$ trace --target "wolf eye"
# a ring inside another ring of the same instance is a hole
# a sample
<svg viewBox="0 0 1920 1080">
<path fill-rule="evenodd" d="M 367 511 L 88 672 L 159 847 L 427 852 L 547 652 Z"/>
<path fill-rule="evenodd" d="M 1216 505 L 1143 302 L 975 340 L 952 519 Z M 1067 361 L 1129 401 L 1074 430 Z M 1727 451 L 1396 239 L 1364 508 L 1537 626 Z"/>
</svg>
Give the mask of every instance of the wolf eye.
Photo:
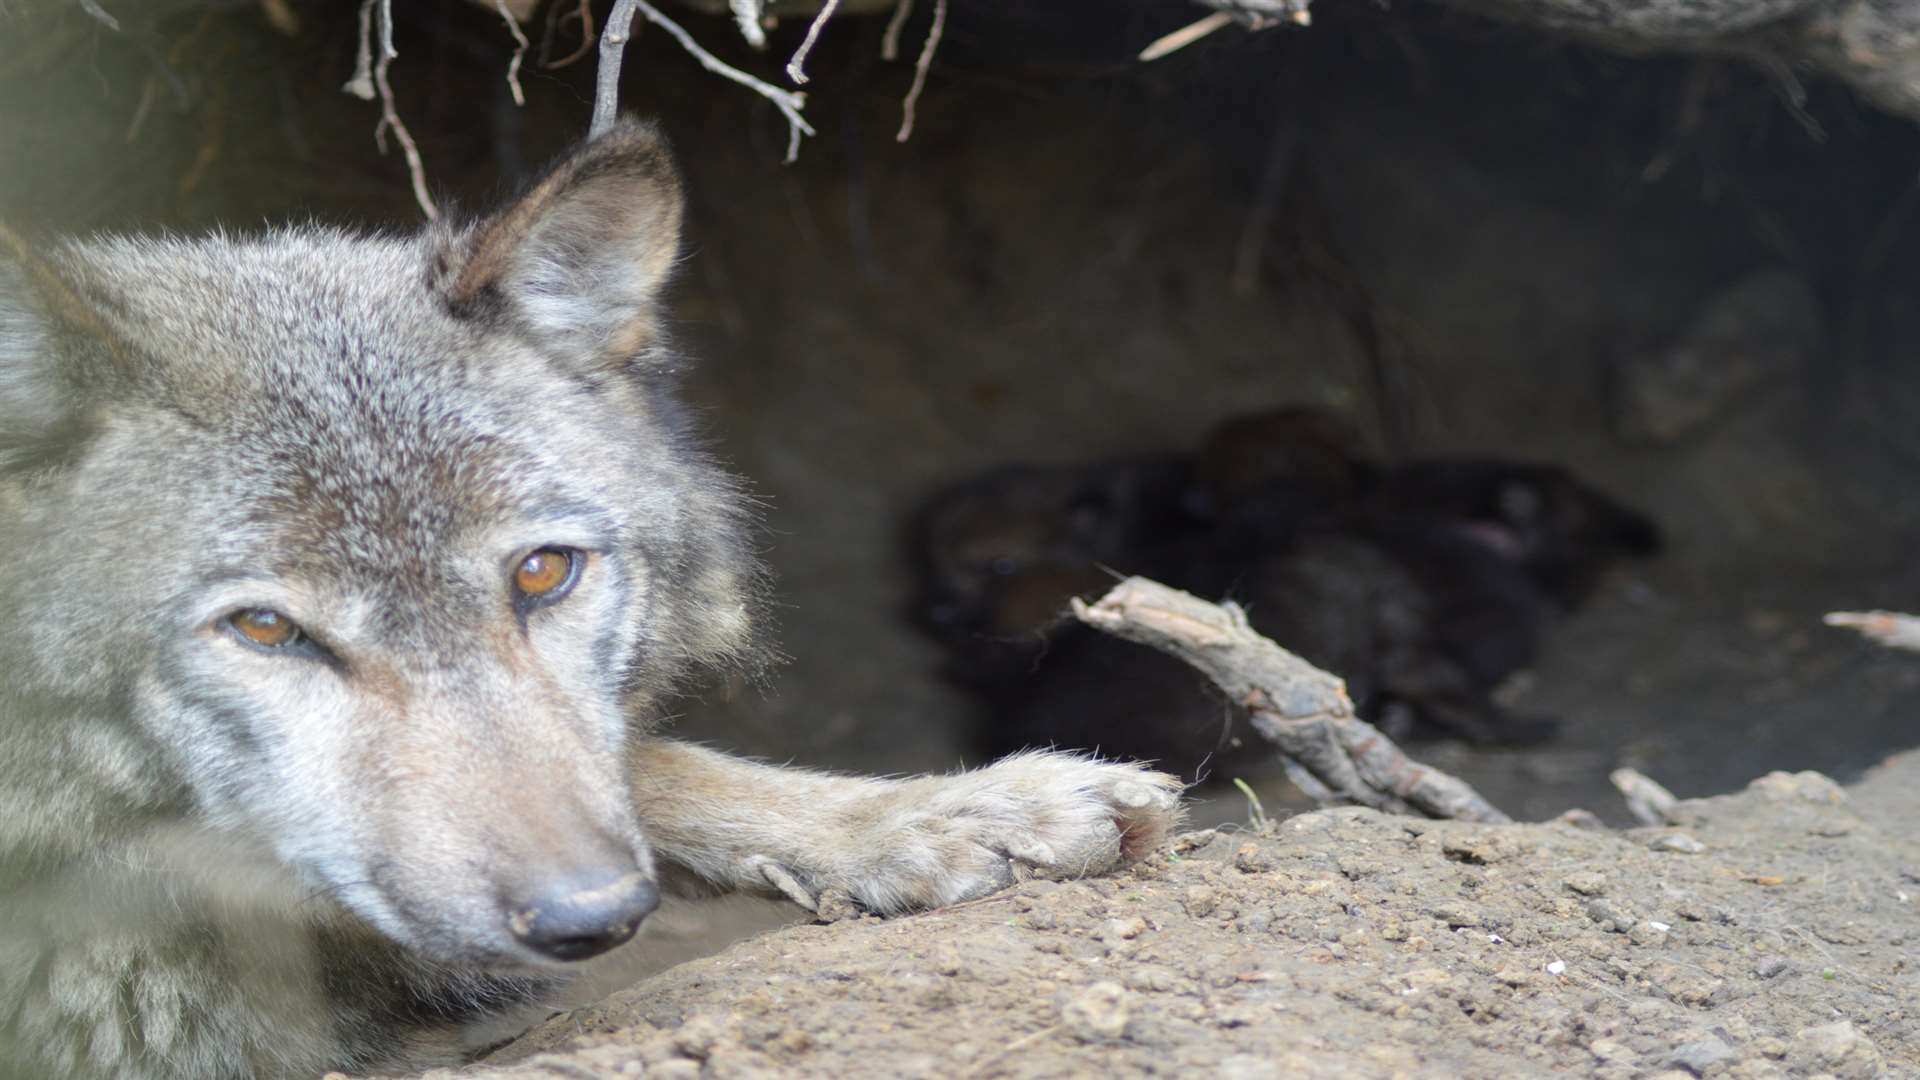
<svg viewBox="0 0 1920 1080">
<path fill-rule="evenodd" d="M 270 609 L 255 608 L 238 611 L 227 619 L 228 624 L 236 634 L 255 646 L 268 649 L 284 648 L 298 643 L 304 637 L 300 627 L 286 616 Z"/>
<path fill-rule="evenodd" d="M 527 555 L 516 568 L 512 577 L 517 599 L 523 606 L 537 606 L 558 601 L 570 592 L 576 581 L 582 559 L 579 551 L 570 548 L 550 547 L 537 550 Z"/>
</svg>

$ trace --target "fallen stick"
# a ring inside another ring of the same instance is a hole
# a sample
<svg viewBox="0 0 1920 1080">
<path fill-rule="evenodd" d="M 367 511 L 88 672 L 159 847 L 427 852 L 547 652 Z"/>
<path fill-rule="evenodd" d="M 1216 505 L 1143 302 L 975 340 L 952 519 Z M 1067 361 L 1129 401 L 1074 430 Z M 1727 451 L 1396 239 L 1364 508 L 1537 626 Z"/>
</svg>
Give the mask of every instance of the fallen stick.
<svg viewBox="0 0 1920 1080">
<path fill-rule="evenodd" d="M 1083 623 L 1110 634 L 1169 653 L 1200 670 L 1234 702 L 1247 709 L 1252 726 L 1280 749 L 1290 779 L 1321 805 L 1359 804 L 1391 812 L 1483 822 L 1511 821 L 1463 781 L 1408 758 L 1390 739 L 1356 716 L 1342 680 L 1311 665 L 1253 630 L 1241 608 L 1230 602 L 1215 604 L 1142 577 L 1127 578 L 1092 605 L 1075 598 L 1072 611 Z"/>
</svg>

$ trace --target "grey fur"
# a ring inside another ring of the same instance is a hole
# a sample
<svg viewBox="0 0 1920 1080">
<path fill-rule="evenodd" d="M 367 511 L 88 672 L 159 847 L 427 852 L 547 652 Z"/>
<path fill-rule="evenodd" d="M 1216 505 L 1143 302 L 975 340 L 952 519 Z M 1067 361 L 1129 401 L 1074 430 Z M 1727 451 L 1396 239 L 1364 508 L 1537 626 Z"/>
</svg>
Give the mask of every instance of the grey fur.
<svg viewBox="0 0 1920 1080">
<path fill-rule="evenodd" d="M 674 355 L 659 328 L 655 301 L 678 252 L 679 183 L 653 130 L 630 122 L 564 160 L 522 199 L 483 223 L 395 238 L 300 227 L 248 238 L 101 239 L 0 254 L 0 887 L 0 1076 L 216 1078 L 414 1067 L 455 1060 L 526 1023 L 570 971 L 523 948 L 506 928 L 502 896 L 611 853 L 680 894 L 739 889 L 806 902 L 839 888 L 881 912 L 936 905 L 1001 887 L 1017 859 L 1072 873 L 1102 871 L 1158 840 L 1177 816 L 1176 782 L 1138 767 L 1035 753 L 954 778 L 881 782 L 756 765 L 651 735 L 657 703 L 698 670 L 754 664 L 760 582 L 741 488 L 699 447 L 673 394 Z M 589 552 L 573 593 L 547 609 L 516 608 L 508 582 L 517 559 L 552 544 Z M 308 630 L 312 643 L 273 654 L 245 644 L 225 620 L 254 607 L 283 611 Z"/>
</svg>

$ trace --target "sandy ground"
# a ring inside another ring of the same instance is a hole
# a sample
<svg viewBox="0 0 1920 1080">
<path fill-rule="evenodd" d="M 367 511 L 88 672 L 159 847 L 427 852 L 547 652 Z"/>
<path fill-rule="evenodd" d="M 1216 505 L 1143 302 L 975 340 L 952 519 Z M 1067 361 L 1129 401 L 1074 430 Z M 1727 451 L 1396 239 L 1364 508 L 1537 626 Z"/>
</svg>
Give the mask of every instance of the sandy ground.
<svg viewBox="0 0 1920 1080">
<path fill-rule="evenodd" d="M 1028 881 L 1001 895 L 914 917 L 789 927 L 667 971 L 595 1005 L 561 1015 L 483 1067 L 433 1077 L 1059 1076 L 1398 1077 L 1526 1076 L 1859 1078 L 1920 1075 L 1920 845 L 1909 825 L 1920 813 L 1920 752 L 1891 759 L 1850 789 L 1813 772 L 1768 774 L 1734 795 L 1684 802 L 1675 826 L 1617 831 L 1565 822 L 1491 827 L 1395 818 L 1356 808 L 1305 813 L 1266 824 L 1193 832 L 1119 876 L 1078 882 Z"/>
</svg>

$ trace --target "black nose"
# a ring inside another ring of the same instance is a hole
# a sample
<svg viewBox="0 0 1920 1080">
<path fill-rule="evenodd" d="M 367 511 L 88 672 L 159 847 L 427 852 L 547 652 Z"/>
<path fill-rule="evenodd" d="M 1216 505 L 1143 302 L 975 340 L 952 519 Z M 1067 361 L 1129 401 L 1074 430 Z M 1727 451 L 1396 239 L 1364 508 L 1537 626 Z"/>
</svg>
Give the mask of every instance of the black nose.
<svg viewBox="0 0 1920 1080">
<path fill-rule="evenodd" d="M 544 883 L 542 891 L 520 902 L 510 902 L 507 923 L 514 938 L 526 947 L 557 960 L 572 961 L 599 955 L 631 939 L 644 919 L 659 906 L 659 893 L 654 883 L 636 869 L 622 873 L 581 874 Z"/>
</svg>

